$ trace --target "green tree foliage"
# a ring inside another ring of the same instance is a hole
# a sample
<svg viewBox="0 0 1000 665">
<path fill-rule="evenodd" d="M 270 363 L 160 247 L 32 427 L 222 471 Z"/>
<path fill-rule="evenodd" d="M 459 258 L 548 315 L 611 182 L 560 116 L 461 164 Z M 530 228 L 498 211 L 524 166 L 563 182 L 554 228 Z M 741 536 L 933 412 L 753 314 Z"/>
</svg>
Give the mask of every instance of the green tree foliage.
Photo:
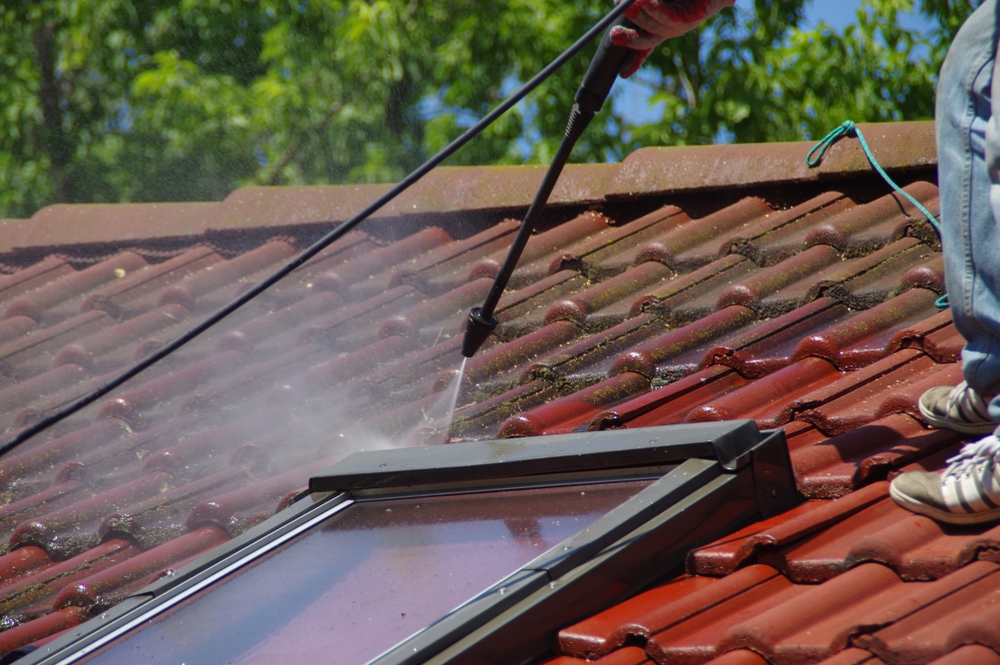
<svg viewBox="0 0 1000 665">
<path fill-rule="evenodd" d="M 237 186 L 254 183 L 288 184 L 389 181 L 398 179 L 454 137 L 586 30 L 610 6 L 609 0 L 433 0 L 13 0 L 0 9 L 0 216 L 28 216 L 43 205 L 59 201 L 219 200 Z M 864 0 L 856 25 L 839 34 L 827 26 L 803 29 L 807 0 L 738 0 L 738 9 L 724 11 L 702 29 L 663 45 L 635 77 L 664 108 L 663 120 L 632 127 L 607 109 L 588 131 L 573 157 L 575 161 L 615 159 L 643 145 L 803 139 L 818 136 L 847 118 L 860 121 L 931 118 L 935 77 L 948 43 L 977 0 Z M 573 93 L 589 58 L 578 58 L 448 163 L 547 163 L 562 132 Z M 942 26 L 934 35 L 916 35 L 898 27 L 897 15 L 914 7 Z"/>
</svg>

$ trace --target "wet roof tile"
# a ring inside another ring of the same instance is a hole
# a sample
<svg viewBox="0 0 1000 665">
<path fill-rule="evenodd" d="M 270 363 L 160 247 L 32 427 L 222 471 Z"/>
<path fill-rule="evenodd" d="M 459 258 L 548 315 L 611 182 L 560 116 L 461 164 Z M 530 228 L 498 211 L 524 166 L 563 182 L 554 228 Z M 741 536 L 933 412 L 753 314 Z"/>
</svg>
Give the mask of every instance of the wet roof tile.
<svg viewBox="0 0 1000 665">
<path fill-rule="evenodd" d="M 571 166 L 554 194 L 552 219 L 532 239 L 497 312 L 501 325 L 463 375 L 450 440 L 667 424 L 718 418 L 754 418 L 764 427 L 784 427 L 799 490 L 810 499 L 798 507 L 689 554 L 685 574 L 561 632 L 553 663 L 711 662 L 720 665 L 890 663 L 965 656 L 989 662 L 995 654 L 985 582 L 994 578 L 1000 540 L 990 527 L 953 529 L 904 512 L 886 499 L 884 479 L 904 468 L 938 468 L 960 443 L 959 437 L 925 428 L 914 405 L 926 386 L 957 381 L 961 337 L 935 301 L 944 288 L 938 243 L 912 205 L 879 188 L 856 144 L 842 140 L 815 172 L 803 167 L 807 144 L 641 149 L 620 164 Z M 466 310 L 481 300 L 517 226 L 515 216 L 530 202 L 542 167 L 441 169 L 378 215 L 364 231 L 353 231 L 213 331 L 103 401 L 0 461 L 1 593 L 9 593 L 0 651 L 50 638 L 287 505 L 316 470 L 362 446 L 444 443 L 450 426 L 439 399 L 455 375 Z M 4 438 L 163 343 L 274 269 L 317 234 L 359 210 L 387 187 L 245 187 L 218 204 L 53 206 L 22 222 L 0 225 L 0 371 L 0 420 Z M 928 123 L 863 126 L 879 159 L 907 182 L 907 190 L 936 212 L 933 139 Z M 959 610 L 982 605 L 981 621 Z"/>
</svg>

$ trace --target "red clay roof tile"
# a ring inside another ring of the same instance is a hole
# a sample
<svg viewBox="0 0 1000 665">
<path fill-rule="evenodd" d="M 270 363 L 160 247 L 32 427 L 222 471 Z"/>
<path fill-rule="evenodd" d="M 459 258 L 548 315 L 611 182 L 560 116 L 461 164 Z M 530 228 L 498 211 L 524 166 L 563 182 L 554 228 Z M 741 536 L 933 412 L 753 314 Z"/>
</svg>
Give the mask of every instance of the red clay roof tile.
<svg viewBox="0 0 1000 665">
<path fill-rule="evenodd" d="M 914 656 L 987 658 L 993 652 L 966 643 L 993 644 L 989 626 L 959 612 L 983 600 L 970 591 L 992 577 L 1000 546 L 993 528 L 953 529 L 904 512 L 886 499 L 884 478 L 902 468 L 938 468 L 961 439 L 923 427 L 914 402 L 925 387 L 959 380 L 960 335 L 933 302 L 944 288 L 939 247 L 916 210 L 893 194 L 871 200 L 869 167 L 855 142 L 841 141 L 815 171 L 804 168 L 805 144 L 645 149 L 620 164 L 571 166 L 555 192 L 553 211 L 570 220 L 535 234 L 498 310 L 501 326 L 465 370 L 451 435 L 454 439 L 652 425 L 715 418 L 749 418 L 785 429 L 799 490 L 812 501 L 691 553 L 685 575 L 561 632 L 558 646 L 567 664 L 600 655 L 602 663 L 705 662 L 733 665 L 901 662 Z M 455 376 L 466 310 L 482 298 L 518 223 L 482 224 L 526 207 L 542 174 L 541 166 L 439 170 L 377 216 L 366 231 L 353 231 L 219 327 L 106 400 L 0 461 L 0 529 L 12 549 L 0 558 L 0 584 L 13 585 L 12 628 L 0 634 L 0 648 L 47 639 L 286 505 L 316 469 L 382 436 L 400 446 L 446 442 L 437 401 Z M 51 207 L 27 221 L 0 227 L 0 263 L 14 271 L 0 277 L 0 419 L 4 440 L 54 406 L 65 403 L 174 335 L 273 269 L 310 238 L 354 213 L 387 188 L 373 187 L 244 188 L 218 204 Z M 937 211 L 937 189 L 913 173 L 933 178 L 933 137 L 928 123 L 861 126 L 880 159 L 892 170 L 911 169 L 908 191 Z M 715 207 L 677 192 L 727 189 Z M 98 213 L 113 216 L 107 231 L 95 222 Z M 68 235 L 56 230 L 75 218 L 81 223 Z M 809 181 L 811 194 L 802 197 L 794 184 Z"/>
</svg>

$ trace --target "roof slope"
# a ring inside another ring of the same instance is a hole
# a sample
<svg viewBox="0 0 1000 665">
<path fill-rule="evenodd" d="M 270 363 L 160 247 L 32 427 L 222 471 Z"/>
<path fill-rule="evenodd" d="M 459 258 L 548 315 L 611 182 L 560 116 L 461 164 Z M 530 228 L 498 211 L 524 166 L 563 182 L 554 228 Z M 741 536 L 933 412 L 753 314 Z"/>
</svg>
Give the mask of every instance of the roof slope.
<svg viewBox="0 0 1000 665">
<path fill-rule="evenodd" d="M 0 592 L 3 617 L 0 652 L 56 635 L 288 505 L 312 474 L 359 448 L 435 444 L 455 440 L 742 418 L 786 430 L 803 506 L 690 555 L 688 575 L 563 632 L 559 647 L 568 659 L 603 655 L 607 662 L 701 662 L 733 650 L 717 662 L 813 662 L 837 653 L 838 662 L 924 662 L 973 642 L 1000 647 L 975 635 L 998 633 L 966 614 L 933 609 L 986 602 L 996 545 L 989 528 L 950 530 L 902 512 L 885 499 L 886 475 L 913 463 L 935 469 L 960 439 L 922 426 L 914 402 L 925 387 L 958 382 L 961 339 L 935 300 L 943 291 L 942 260 L 934 233 L 918 213 L 873 177 L 858 147 L 842 141 L 817 172 L 803 167 L 807 144 L 638 150 L 621 165 L 573 166 L 556 191 L 545 229 L 532 238 L 500 306 L 497 334 L 465 368 L 452 423 L 449 400 L 460 362 L 460 333 L 468 309 L 484 297 L 523 211 L 542 175 L 536 167 L 443 169 L 216 329 L 135 380 L 114 397 L 75 416 L 0 461 Z M 0 229 L 0 419 L 5 438 L 180 333 L 383 190 L 381 186 L 241 189 L 221 203 L 53 206 Z M 935 213 L 933 134 L 928 123 L 862 126 L 877 155 Z M 917 633 L 926 641 L 916 652 L 906 640 Z"/>
</svg>

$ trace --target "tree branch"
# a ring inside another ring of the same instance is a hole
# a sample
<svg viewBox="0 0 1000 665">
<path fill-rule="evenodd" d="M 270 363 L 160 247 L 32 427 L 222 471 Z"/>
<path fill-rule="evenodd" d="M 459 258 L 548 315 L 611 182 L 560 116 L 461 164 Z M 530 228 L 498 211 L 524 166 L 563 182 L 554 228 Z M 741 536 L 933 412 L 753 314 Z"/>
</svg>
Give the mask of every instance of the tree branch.
<svg viewBox="0 0 1000 665">
<path fill-rule="evenodd" d="M 276 164 L 272 172 L 267 180 L 267 184 L 272 186 L 277 184 L 281 172 L 299 153 L 304 142 L 302 133 L 300 133 L 298 139 L 295 143 Z M 342 102 L 338 100 L 332 104 L 330 108 L 324 117 L 309 133 L 314 133 L 321 132 L 343 106 Z"/>
<path fill-rule="evenodd" d="M 39 70 L 39 98 L 43 119 L 41 138 L 42 148 L 50 161 L 50 174 L 54 183 L 56 200 L 60 202 L 70 202 L 74 201 L 72 181 L 69 168 L 72 146 L 62 127 L 61 97 L 55 74 L 55 28 L 50 22 L 44 22 L 34 30 L 33 39 L 37 66 Z"/>
</svg>

